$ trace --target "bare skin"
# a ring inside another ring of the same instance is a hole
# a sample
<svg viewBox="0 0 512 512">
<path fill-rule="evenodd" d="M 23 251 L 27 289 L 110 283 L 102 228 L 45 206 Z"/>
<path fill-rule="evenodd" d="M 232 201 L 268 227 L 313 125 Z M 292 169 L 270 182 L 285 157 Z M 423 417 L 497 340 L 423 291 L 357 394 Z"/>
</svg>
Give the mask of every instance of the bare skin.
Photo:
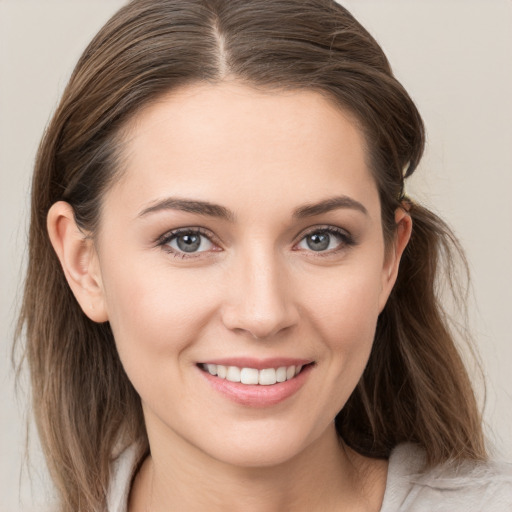
<svg viewBox="0 0 512 512">
<path fill-rule="evenodd" d="M 394 284 L 400 259 L 411 232 L 411 218 L 400 208 L 396 213 L 396 240 L 390 248 L 384 246 L 378 191 L 366 161 L 364 141 L 355 121 L 316 92 L 263 92 L 229 81 L 218 85 L 198 85 L 175 91 L 141 112 L 124 131 L 123 175 L 105 195 L 100 228 L 93 242 L 77 230 L 69 204 L 56 203 L 47 218 L 50 235 L 75 296 L 90 319 L 110 322 L 123 366 L 141 398 L 151 451 L 133 483 L 129 512 L 181 510 L 192 511 L 379 511 L 383 499 L 388 463 L 366 459 L 339 443 L 333 422 L 358 382 L 370 354 L 376 322 Z M 294 365 L 298 371 L 285 382 L 250 386 L 208 372 L 207 366 L 258 369 Z"/>
<path fill-rule="evenodd" d="M 249 470 L 222 471 L 206 479 L 199 498 L 186 491 L 200 478 L 204 478 L 203 472 L 190 467 L 185 479 L 179 464 L 168 470 L 166 481 L 159 485 L 155 480 L 154 463 L 150 455 L 144 462 L 134 482 L 131 495 L 129 511 L 140 512 L 157 510 L 152 503 L 157 502 L 164 503 L 168 510 L 186 510 L 191 512 L 209 510 L 264 512 L 290 511 L 305 512 L 312 511 L 341 512 L 345 511 L 367 512 L 380 510 L 384 494 L 387 471 L 387 461 L 370 459 L 357 454 L 346 447 L 341 453 L 337 450 L 327 453 L 317 450 L 313 458 L 301 457 L 304 461 L 294 460 L 277 467 Z M 308 465 L 316 458 L 321 459 L 322 471 L 315 474 L 313 483 Z M 221 490 L 236 490 L 227 498 Z M 169 486 L 170 476 L 178 479 Z M 311 451 L 315 450 L 316 446 L 312 446 Z"/>
</svg>

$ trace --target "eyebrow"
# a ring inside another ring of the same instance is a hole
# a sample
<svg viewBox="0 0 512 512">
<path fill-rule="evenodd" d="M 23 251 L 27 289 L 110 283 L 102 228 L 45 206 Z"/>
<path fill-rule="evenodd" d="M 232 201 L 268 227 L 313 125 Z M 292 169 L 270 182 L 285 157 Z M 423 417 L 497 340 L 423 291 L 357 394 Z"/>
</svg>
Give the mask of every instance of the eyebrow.
<svg viewBox="0 0 512 512">
<path fill-rule="evenodd" d="M 206 216 L 214 217 L 230 221 L 234 221 L 234 214 L 225 207 L 204 201 L 183 199 L 179 198 L 167 198 L 156 202 L 141 211 L 138 217 L 143 217 L 149 214 L 161 211 L 170 210 L 175 210 L 198 214 Z"/>
<path fill-rule="evenodd" d="M 368 216 L 368 212 L 363 204 L 347 196 L 342 195 L 329 198 L 314 204 L 308 204 L 298 208 L 294 212 L 293 216 L 296 218 L 301 219 L 326 213 L 338 209 L 351 209 L 359 211 Z"/>
<path fill-rule="evenodd" d="M 167 210 L 175 210 L 198 214 L 206 216 L 218 218 L 233 222 L 235 219 L 235 214 L 223 206 L 205 201 L 176 198 L 169 197 L 156 202 L 147 207 L 140 212 L 138 216 L 143 217 L 149 214 Z M 364 205 L 357 201 L 345 195 L 329 198 L 313 204 L 307 204 L 294 210 L 293 217 L 297 219 L 301 219 L 326 213 L 338 209 L 351 209 L 359 211 L 367 216 L 368 212 Z"/>
</svg>

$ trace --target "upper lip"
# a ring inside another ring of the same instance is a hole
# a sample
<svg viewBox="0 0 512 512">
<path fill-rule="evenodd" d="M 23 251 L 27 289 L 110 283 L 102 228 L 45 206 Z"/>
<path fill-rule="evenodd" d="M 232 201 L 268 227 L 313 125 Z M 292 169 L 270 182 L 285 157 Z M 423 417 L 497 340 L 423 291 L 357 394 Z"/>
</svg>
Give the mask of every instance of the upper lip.
<svg viewBox="0 0 512 512">
<path fill-rule="evenodd" d="M 230 358 L 215 358 L 202 361 L 198 364 L 214 364 L 226 366 L 233 366 L 241 368 L 252 368 L 260 370 L 263 369 L 284 367 L 293 366 L 303 366 L 313 362 L 313 360 L 309 359 L 286 357 L 278 357 L 261 359 L 248 357 L 232 357 Z"/>
</svg>

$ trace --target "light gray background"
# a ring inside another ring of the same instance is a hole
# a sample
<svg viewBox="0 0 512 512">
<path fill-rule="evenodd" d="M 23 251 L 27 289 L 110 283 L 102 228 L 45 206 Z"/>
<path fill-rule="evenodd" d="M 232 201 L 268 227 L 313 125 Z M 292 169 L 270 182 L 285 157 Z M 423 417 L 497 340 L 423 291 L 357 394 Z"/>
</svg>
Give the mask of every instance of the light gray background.
<svg viewBox="0 0 512 512">
<path fill-rule="evenodd" d="M 472 270 L 475 302 L 471 304 L 471 320 L 486 372 L 488 385 L 485 415 L 489 436 L 498 455 L 512 460 L 512 338 L 511 334 L 512 268 L 512 0 L 351 0 L 344 2 L 384 47 L 397 74 L 419 106 L 428 128 L 427 153 L 417 176 L 408 188 L 412 196 L 425 202 L 449 221 L 466 247 Z M 25 249 L 30 174 L 38 141 L 76 60 L 88 41 L 106 20 L 124 2 L 117 0 L 92 1 L 0 0 L 0 405 L 0 512 L 43 510 L 51 494 L 37 442 L 32 435 L 32 473 L 22 469 L 25 443 L 26 383 L 16 399 L 9 356 L 14 319 L 19 295 Z"/>
</svg>

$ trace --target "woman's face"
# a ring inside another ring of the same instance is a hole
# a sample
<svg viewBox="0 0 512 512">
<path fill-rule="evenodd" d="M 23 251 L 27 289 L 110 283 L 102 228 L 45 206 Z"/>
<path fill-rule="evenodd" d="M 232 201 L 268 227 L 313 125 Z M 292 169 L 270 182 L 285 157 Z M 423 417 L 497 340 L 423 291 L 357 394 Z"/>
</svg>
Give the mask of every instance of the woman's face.
<svg viewBox="0 0 512 512">
<path fill-rule="evenodd" d="M 398 258 L 395 251 L 385 257 L 378 192 L 366 163 L 363 139 L 355 122 L 316 92 L 267 92 L 233 84 L 191 86 L 171 94 L 144 110 L 125 131 L 122 178 L 105 195 L 97 244 L 97 272 L 106 316 L 111 324 L 123 366 L 141 398 L 151 443 L 243 466 L 266 466 L 285 462 L 334 431 L 333 420 L 355 388 L 369 357 L 377 319 L 393 284 Z"/>
</svg>

